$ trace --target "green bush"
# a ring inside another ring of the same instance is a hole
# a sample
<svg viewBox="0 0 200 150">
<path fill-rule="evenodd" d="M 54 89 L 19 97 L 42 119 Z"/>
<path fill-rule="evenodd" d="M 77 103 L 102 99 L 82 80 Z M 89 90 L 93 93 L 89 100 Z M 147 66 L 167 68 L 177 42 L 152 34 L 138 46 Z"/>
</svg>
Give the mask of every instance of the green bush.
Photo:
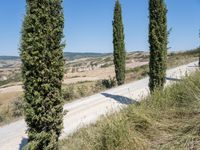
<svg viewBox="0 0 200 150">
<path fill-rule="evenodd" d="M 104 90 L 109 89 L 116 86 L 117 84 L 117 82 L 115 78 L 113 78 L 109 77 L 111 78 L 97 81 L 93 89 L 93 92 L 96 93 Z"/>
<path fill-rule="evenodd" d="M 62 92 L 63 98 L 65 101 L 69 101 L 74 99 L 75 98 L 76 98 L 74 87 L 73 85 L 69 85 L 63 89 Z"/>
<path fill-rule="evenodd" d="M 116 86 L 117 84 L 116 80 L 114 79 L 116 78 L 112 78 L 110 77 L 109 79 L 105 79 L 101 81 L 102 85 L 106 88 L 109 89 Z"/>
</svg>

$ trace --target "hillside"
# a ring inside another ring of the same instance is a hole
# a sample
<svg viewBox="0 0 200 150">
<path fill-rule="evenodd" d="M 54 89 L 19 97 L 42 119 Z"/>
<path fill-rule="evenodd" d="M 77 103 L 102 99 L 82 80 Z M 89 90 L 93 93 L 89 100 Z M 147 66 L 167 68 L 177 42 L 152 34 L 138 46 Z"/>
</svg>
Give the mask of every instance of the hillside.
<svg viewBox="0 0 200 150">
<path fill-rule="evenodd" d="M 76 52 L 78 53 L 74 52 L 64 52 L 64 55 L 67 60 L 72 60 L 84 58 L 93 57 L 93 58 L 96 57 L 101 57 L 111 55 L 111 53 L 82 53 Z"/>
<path fill-rule="evenodd" d="M 64 52 L 64 57 L 68 60 L 73 60 L 82 58 L 95 57 L 99 57 L 111 55 L 111 53 L 94 53 L 88 52 L 88 53 L 72 52 Z M 0 56 L 0 61 L 3 60 L 18 60 L 20 59 L 19 56 Z"/>
<path fill-rule="evenodd" d="M 0 56 L 0 61 L 5 60 L 18 60 L 21 59 L 17 56 Z"/>
</svg>

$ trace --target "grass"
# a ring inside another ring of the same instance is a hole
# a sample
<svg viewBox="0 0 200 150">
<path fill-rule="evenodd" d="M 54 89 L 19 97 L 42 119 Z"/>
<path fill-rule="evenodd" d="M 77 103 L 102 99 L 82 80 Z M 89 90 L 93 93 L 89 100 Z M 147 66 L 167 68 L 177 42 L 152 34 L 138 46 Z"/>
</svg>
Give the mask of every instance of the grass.
<svg viewBox="0 0 200 150">
<path fill-rule="evenodd" d="M 199 55 L 200 49 L 196 49 L 194 50 L 188 51 L 175 53 L 171 53 L 168 55 L 168 59 L 167 66 L 169 68 L 171 68 L 186 64 L 191 62 L 196 61 L 199 59 Z"/>
<path fill-rule="evenodd" d="M 94 95 L 92 94 L 97 93 L 113 87 L 116 86 L 116 82 L 115 79 L 110 78 L 110 79 L 101 80 L 97 81 L 85 82 L 77 82 L 79 83 L 65 85 L 63 89 L 63 99 L 68 102 L 73 100 L 76 99 L 82 98 L 84 97 Z"/>
<path fill-rule="evenodd" d="M 3 86 L 12 82 L 20 82 L 21 80 L 21 74 L 19 73 L 17 73 L 13 75 L 6 80 L 2 81 L 0 81 L 0 86 Z"/>
<path fill-rule="evenodd" d="M 11 102 L 6 104 L 0 104 L 0 126 L 7 124 L 11 122 L 19 119 L 23 117 L 23 102 L 21 97 L 17 98 Z"/>
<path fill-rule="evenodd" d="M 60 150 L 196 150 L 200 149 L 200 78 L 200 71 L 191 76 L 167 88 L 163 91 L 158 91 L 135 105 L 131 105 L 119 112 L 100 119 L 97 123 L 81 129 L 76 133 L 65 139 L 60 142 Z"/>
<path fill-rule="evenodd" d="M 75 99 L 83 98 L 84 97 L 89 96 L 112 87 L 116 85 L 115 80 L 111 78 L 112 79 L 106 80 L 101 80 L 94 82 L 81 82 L 74 84 L 64 85 L 63 92 L 63 99 L 66 101 L 64 102 L 69 102 Z M 18 96 L 24 94 L 17 92 L 11 92 L 9 93 L 0 93 L 0 126 L 11 122 L 23 117 L 23 103 L 22 96 Z"/>
<path fill-rule="evenodd" d="M 175 53 L 171 53 L 168 55 L 167 66 L 169 68 L 173 68 L 182 65 L 187 64 L 191 62 L 197 61 L 199 58 L 199 49 L 195 49 L 195 50 L 188 51 Z M 144 66 L 139 66 L 132 69 L 127 69 L 126 72 L 126 83 L 133 82 L 131 81 L 138 80 L 147 76 L 149 71 L 149 66 L 147 65 L 142 65 Z"/>
<path fill-rule="evenodd" d="M 24 94 L 21 92 L 9 92 L 7 93 L 0 93 L 0 105 L 3 104 L 1 105 L 6 104 L 7 104 L 13 101 L 22 95 Z"/>
</svg>

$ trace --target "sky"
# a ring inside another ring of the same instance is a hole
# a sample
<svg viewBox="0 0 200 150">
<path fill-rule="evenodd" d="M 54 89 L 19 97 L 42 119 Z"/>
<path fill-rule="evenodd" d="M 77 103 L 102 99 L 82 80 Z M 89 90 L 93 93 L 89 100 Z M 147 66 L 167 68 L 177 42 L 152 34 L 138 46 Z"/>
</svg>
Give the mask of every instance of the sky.
<svg viewBox="0 0 200 150">
<path fill-rule="evenodd" d="M 64 52 L 96 52 L 105 53 L 113 51 L 112 38 L 112 28 L 113 12 L 115 0 L 64 0 L 63 4 L 65 17 L 65 28 L 64 30 L 66 45 Z M 171 51 L 175 51 L 186 50 L 196 48 L 200 45 L 199 33 L 200 25 L 200 0 L 166 0 L 168 11 L 168 28 L 172 30 L 169 36 L 169 46 Z M 123 20 L 125 32 L 126 51 L 133 51 L 142 50 L 147 51 L 149 50 L 148 37 L 148 0 L 121 0 L 123 12 Z M 2 0 L 0 7 L 0 55 L 10 55 L 14 56 L 19 55 L 20 37 L 20 33 L 23 20 L 25 13 L 25 0 Z"/>
</svg>

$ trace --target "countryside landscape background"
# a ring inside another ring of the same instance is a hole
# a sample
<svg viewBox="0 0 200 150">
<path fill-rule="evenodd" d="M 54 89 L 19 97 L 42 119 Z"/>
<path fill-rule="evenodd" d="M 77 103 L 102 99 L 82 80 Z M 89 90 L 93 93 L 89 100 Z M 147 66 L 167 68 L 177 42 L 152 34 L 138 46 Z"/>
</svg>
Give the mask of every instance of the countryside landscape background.
<svg viewBox="0 0 200 150">
<path fill-rule="evenodd" d="M 199 72 L 200 58 L 199 1 L 195 0 L 185 2 L 181 5 L 177 2 L 161 0 L 135 1 L 124 0 L 93 2 L 52 0 L 32 1 L 20 1 L 5 17 L 9 2 L 4 2 L 4 6 L 0 11 L 0 17 L 7 18 L 2 24 L 0 39 L 1 43 L 0 50 L 0 149 L 5 150 L 13 149 L 26 150 L 77 150 L 81 149 L 86 150 L 147 150 L 151 149 L 182 150 L 200 150 L 200 119 L 200 83 Z M 8 28 L 12 26 L 11 30 L 2 30 L 2 28 Z M 8 35 L 13 35 L 10 39 Z"/>
</svg>

